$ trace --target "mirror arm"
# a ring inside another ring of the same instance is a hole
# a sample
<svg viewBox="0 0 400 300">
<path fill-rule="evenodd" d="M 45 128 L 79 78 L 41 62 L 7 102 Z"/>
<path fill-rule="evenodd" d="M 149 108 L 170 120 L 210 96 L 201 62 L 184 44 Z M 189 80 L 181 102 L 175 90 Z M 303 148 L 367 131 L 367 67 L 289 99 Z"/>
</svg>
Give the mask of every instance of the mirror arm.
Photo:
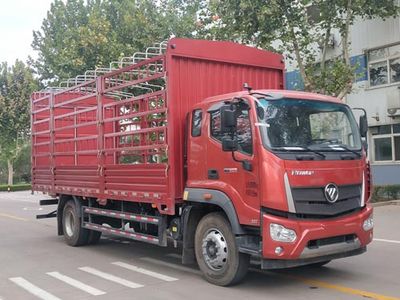
<svg viewBox="0 0 400 300">
<path fill-rule="evenodd" d="M 253 170 L 251 162 L 250 162 L 247 160 L 240 160 L 235 157 L 235 151 L 230 152 L 232 153 L 232 158 L 234 161 L 242 163 L 242 167 L 247 171 L 251 171 Z"/>
<path fill-rule="evenodd" d="M 236 158 L 235 155 L 235 151 L 233 151 L 231 152 L 232 156 L 232 159 L 237 162 L 243 162 L 243 161 Z"/>
<path fill-rule="evenodd" d="M 357 107 L 353 107 L 355 108 L 350 108 L 354 110 L 359 110 L 363 111 L 363 112 L 366 117 L 367 113 L 366 110 L 363 108 Z"/>
</svg>

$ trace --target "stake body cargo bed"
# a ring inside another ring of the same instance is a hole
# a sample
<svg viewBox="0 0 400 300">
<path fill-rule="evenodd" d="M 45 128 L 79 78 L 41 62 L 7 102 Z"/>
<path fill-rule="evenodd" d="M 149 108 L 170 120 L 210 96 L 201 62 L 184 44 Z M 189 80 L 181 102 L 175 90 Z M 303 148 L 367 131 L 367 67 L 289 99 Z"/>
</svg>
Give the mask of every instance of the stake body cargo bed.
<svg viewBox="0 0 400 300">
<path fill-rule="evenodd" d="M 185 177 L 185 157 L 184 153 L 186 117 L 193 105 L 210 96 L 241 90 L 245 81 L 254 88 L 283 89 L 284 83 L 283 75 L 284 65 L 281 55 L 260 50 L 229 42 L 191 40 L 174 38 L 170 40 L 162 53 L 136 63 L 96 76 L 77 85 L 60 90 L 37 92 L 32 95 L 32 190 L 46 192 L 55 196 L 60 194 L 95 198 L 102 202 L 106 199 L 150 203 L 163 214 L 175 215 L 175 203 L 182 202 Z"/>
</svg>

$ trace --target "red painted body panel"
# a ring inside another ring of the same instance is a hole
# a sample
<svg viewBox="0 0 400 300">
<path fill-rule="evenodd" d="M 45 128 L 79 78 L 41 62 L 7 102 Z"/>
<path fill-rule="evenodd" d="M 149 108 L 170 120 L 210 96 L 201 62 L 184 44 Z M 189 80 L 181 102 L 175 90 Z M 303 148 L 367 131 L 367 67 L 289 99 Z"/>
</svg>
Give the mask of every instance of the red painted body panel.
<svg viewBox="0 0 400 300">
<path fill-rule="evenodd" d="M 290 185 L 293 187 L 317 187 L 324 186 L 329 183 L 333 182 L 338 185 L 362 184 L 363 179 L 362 176 L 366 166 L 362 160 L 348 161 L 283 161 L 272 154 L 266 151 L 262 154 L 264 158 L 261 176 L 261 186 L 267 187 L 263 193 L 263 197 L 261 202 L 261 206 L 267 207 L 283 211 L 288 211 L 287 201 L 284 184 L 284 174 L 287 173 Z M 311 171 L 314 173 L 308 176 L 297 176 L 292 173 L 295 171 Z M 275 187 L 270 189 L 268 187 Z"/>
<path fill-rule="evenodd" d="M 221 152 L 221 144 L 212 138 L 209 131 L 210 118 L 207 109 L 218 102 L 236 97 L 247 99 L 250 105 L 250 124 L 257 122 L 256 109 L 247 92 L 239 92 L 211 97 L 194 107 L 203 110 L 202 136 L 198 137 L 191 137 L 189 141 L 188 166 L 188 187 L 208 188 L 222 191 L 227 194 L 232 201 L 241 224 L 253 226 L 262 225 L 262 240 L 263 258 L 282 259 L 297 259 L 309 240 L 348 234 L 357 234 L 362 247 L 371 242 L 372 231 L 366 232 L 362 229 L 363 222 L 371 215 L 372 207 L 348 216 L 325 220 L 314 221 L 306 220 L 294 220 L 263 214 L 260 209 L 264 207 L 284 212 L 289 211 L 284 181 L 284 176 L 286 172 L 291 187 L 300 188 L 320 187 L 332 182 L 338 185 L 345 185 L 362 184 L 365 175 L 365 197 L 362 201 L 368 202 L 369 197 L 370 177 L 367 173 L 367 165 L 365 152 L 360 160 L 325 160 L 307 161 L 283 160 L 262 146 L 260 133 L 256 126 L 252 126 L 254 152 L 252 156 L 236 153 L 237 159 L 246 159 L 252 163 L 254 167 L 252 172 L 243 171 L 241 163 L 233 160 L 230 152 Z M 272 221 L 295 230 L 299 239 L 294 243 L 286 243 L 272 242 L 269 233 L 269 225 Z M 338 99 L 327 96 L 300 92 L 269 90 L 259 90 L 263 93 L 277 93 L 289 98 L 306 99 L 342 103 Z M 207 180 L 207 169 L 216 169 L 220 175 L 218 180 Z M 283 246 L 285 252 L 279 256 L 274 253 L 276 246 Z M 302 176 L 295 175 L 295 171 L 311 171 L 312 175 Z M 224 173 L 225 168 L 237 168 L 237 173 Z"/>
<path fill-rule="evenodd" d="M 180 39 L 171 39 L 165 54 L 106 74 L 83 84 L 55 93 L 35 93 L 32 97 L 32 139 L 33 143 L 32 158 L 33 189 L 56 194 L 72 194 L 100 198 L 155 203 L 162 213 L 174 214 L 176 201 L 180 203 L 185 185 L 183 148 L 186 117 L 194 105 L 211 96 L 241 90 L 245 81 L 255 88 L 283 89 L 283 66 L 281 55 L 229 42 L 220 42 Z M 157 92 L 136 94 L 132 91 L 141 84 L 158 84 L 164 80 L 165 88 Z M 131 92 L 134 96 L 125 96 Z"/>
<path fill-rule="evenodd" d="M 255 146 L 253 155 L 248 155 L 238 152 L 235 155 L 237 159 L 246 159 L 254 166 L 253 171 L 249 172 L 243 170 L 241 163 L 233 161 L 231 152 L 221 152 L 221 144 L 209 136 L 209 131 L 210 117 L 208 113 L 203 113 L 202 135 L 197 138 L 190 137 L 188 156 L 188 177 L 187 186 L 194 188 L 205 188 L 217 190 L 223 192 L 231 199 L 234 206 L 240 223 L 255 226 L 260 226 L 260 193 L 262 190 L 260 186 L 260 169 L 258 168 L 260 159 L 259 147 Z M 205 101 L 195 107 L 201 107 L 205 112 L 212 102 L 232 99 L 231 94 L 212 98 L 216 101 Z M 219 180 L 208 180 L 207 175 L 207 169 L 213 169 L 218 171 L 219 176 Z M 258 131 L 255 126 L 251 126 L 253 138 L 258 135 Z M 248 102 L 251 106 L 251 113 L 256 111 L 251 101 Z M 229 173 L 224 171 L 225 168 L 237 170 Z M 255 116 L 251 115 L 251 124 L 255 123 Z M 260 138 L 254 138 L 255 143 L 259 143 Z M 246 98 L 250 100 L 247 94 L 241 98 Z M 200 165 L 197 161 L 201 161 Z"/>
<path fill-rule="evenodd" d="M 169 151 L 174 154 L 173 159 L 170 163 L 170 171 L 174 174 L 174 178 L 170 177 L 170 187 L 176 189 L 171 193 L 180 198 L 184 189 L 183 166 L 183 145 L 186 114 L 191 111 L 194 105 L 202 101 L 208 97 L 242 90 L 245 82 L 254 88 L 262 88 L 279 89 L 283 88 L 283 69 L 282 56 L 277 54 L 229 42 L 210 42 L 180 39 L 172 39 L 169 43 L 167 54 L 168 98 L 170 102 L 168 122 L 170 126 L 169 137 Z M 204 157 L 199 160 L 204 161 Z"/>
<path fill-rule="evenodd" d="M 373 235 L 372 230 L 368 231 L 364 231 L 362 227 L 363 222 L 372 214 L 372 207 L 368 206 L 361 212 L 348 216 L 335 219 L 327 220 L 310 221 L 304 220 L 300 221 L 296 220 L 292 220 L 264 214 L 262 223 L 263 239 L 263 245 L 262 249 L 264 258 L 275 259 L 297 259 L 300 255 L 310 240 L 314 240 L 344 235 L 355 234 L 358 238 L 362 248 L 372 241 Z M 270 238 L 269 231 L 269 227 L 271 223 L 280 224 L 284 226 L 295 230 L 298 238 L 294 243 L 284 243 L 275 241 Z M 279 246 L 285 249 L 281 255 L 276 255 L 274 251 Z"/>
</svg>

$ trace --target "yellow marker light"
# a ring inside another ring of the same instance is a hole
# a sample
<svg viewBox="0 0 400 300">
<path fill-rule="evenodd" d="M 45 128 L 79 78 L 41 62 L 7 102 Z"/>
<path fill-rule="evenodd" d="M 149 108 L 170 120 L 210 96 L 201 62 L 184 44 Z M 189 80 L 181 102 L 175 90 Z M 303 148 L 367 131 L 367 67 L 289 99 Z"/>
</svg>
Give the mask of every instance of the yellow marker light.
<svg viewBox="0 0 400 300">
<path fill-rule="evenodd" d="M 188 200 L 189 194 L 189 192 L 188 191 L 184 191 L 183 196 L 183 200 Z"/>
</svg>

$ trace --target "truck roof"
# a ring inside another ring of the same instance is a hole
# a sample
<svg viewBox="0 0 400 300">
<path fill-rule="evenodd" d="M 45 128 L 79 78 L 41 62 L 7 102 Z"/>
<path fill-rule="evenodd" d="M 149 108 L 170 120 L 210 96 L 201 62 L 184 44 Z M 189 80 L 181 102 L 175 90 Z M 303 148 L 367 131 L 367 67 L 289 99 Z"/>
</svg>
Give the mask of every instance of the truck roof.
<svg viewBox="0 0 400 300">
<path fill-rule="evenodd" d="M 280 95 L 286 98 L 300 99 L 304 99 L 318 101 L 324 101 L 338 103 L 345 103 L 338 98 L 326 95 L 319 94 L 299 91 L 282 90 L 276 89 L 259 89 L 257 90 L 252 90 L 251 93 L 273 94 Z M 248 91 L 240 91 L 242 92 L 229 93 L 221 95 L 210 97 L 205 99 L 202 104 L 215 102 L 220 101 L 224 99 L 231 99 L 235 97 L 242 97 L 250 94 Z"/>
</svg>

